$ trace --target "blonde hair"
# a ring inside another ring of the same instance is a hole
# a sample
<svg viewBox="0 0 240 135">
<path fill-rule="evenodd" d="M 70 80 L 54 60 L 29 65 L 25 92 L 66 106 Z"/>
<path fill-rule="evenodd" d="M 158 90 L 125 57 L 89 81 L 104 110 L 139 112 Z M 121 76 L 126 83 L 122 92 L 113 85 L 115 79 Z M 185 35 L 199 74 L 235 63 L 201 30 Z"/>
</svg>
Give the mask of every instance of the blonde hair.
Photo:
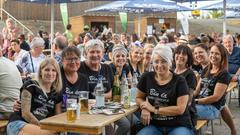
<svg viewBox="0 0 240 135">
<path fill-rule="evenodd" d="M 139 46 L 135 45 L 132 45 L 129 52 L 129 60 L 131 65 L 132 61 L 132 55 L 133 51 L 135 51 L 137 49 L 141 49 L 142 51 L 143 52 L 144 52 L 143 48 Z M 139 71 L 141 75 L 144 71 L 143 59 L 137 63 L 137 67 L 139 70 Z"/>
<path fill-rule="evenodd" d="M 60 68 L 56 60 L 52 58 L 47 58 L 43 60 L 40 65 L 39 68 L 37 75 L 38 82 L 41 84 L 43 84 L 43 82 L 41 70 L 44 68 L 48 65 L 52 65 L 55 69 L 57 73 L 56 78 L 52 85 L 53 89 L 57 91 L 58 92 L 60 92 L 62 89 L 62 80 L 61 75 Z"/>
</svg>

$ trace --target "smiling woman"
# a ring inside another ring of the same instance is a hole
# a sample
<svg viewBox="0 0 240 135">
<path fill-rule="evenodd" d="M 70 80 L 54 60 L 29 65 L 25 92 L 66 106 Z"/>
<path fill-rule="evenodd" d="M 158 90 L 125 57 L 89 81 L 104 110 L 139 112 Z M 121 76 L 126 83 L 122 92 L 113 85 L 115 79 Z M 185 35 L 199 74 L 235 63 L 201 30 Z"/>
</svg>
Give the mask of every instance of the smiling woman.
<svg viewBox="0 0 240 135">
<path fill-rule="evenodd" d="M 61 99 L 59 93 L 62 87 L 62 83 L 60 70 L 58 65 L 56 61 L 51 58 L 47 58 L 40 64 L 38 74 L 38 78 L 36 81 L 32 80 L 26 81 L 20 90 L 21 92 L 21 110 L 15 112 L 10 116 L 9 123 L 7 126 L 7 135 L 29 135 L 33 134 L 38 135 L 54 135 L 54 132 L 43 130 L 40 129 L 39 125 L 39 121 L 45 118 L 52 116 L 56 113 L 60 113 L 60 105 Z"/>
<path fill-rule="evenodd" d="M 189 93 L 186 81 L 183 77 L 172 72 L 170 70 L 172 63 L 173 56 L 171 48 L 167 46 L 158 46 L 153 49 L 152 58 L 154 70 L 153 72 L 147 72 L 142 75 L 140 80 L 137 86 L 138 89 L 136 99 L 137 103 L 141 109 L 141 115 L 142 123 L 147 126 L 139 131 L 137 135 L 156 134 L 162 135 L 163 134 L 168 134 L 177 135 L 181 134 L 188 135 L 193 135 L 192 125 L 190 116 L 188 112 L 188 108 L 187 106 L 189 97 Z"/>
</svg>

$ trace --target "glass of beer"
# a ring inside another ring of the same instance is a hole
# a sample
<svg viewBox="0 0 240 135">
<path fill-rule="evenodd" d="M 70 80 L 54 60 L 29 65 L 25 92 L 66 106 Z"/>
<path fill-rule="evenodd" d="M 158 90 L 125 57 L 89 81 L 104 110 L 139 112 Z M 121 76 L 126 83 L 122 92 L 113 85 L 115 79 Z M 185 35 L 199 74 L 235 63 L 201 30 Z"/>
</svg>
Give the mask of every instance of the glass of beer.
<svg viewBox="0 0 240 135">
<path fill-rule="evenodd" d="M 88 113 L 88 104 L 89 92 L 87 91 L 81 91 L 79 94 L 79 98 L 80 106 L 81 110 L 80 108 L 81 113 Z"/>
<path fill-rule="evenodd" d="M 77 99 L 67 99 L 67 121 L 70 122 L 75 122 L 75 121 L 77 117 Z"/>
</svg>

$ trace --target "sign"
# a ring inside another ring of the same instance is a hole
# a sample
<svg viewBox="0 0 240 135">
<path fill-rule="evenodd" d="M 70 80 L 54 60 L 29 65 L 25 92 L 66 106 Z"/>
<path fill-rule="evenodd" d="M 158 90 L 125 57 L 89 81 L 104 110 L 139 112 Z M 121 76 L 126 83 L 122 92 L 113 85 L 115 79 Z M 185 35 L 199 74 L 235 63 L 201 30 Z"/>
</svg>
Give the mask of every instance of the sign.
<svg viewBox="0 0 240 135">
<path fill-rule="evenodd" d="M 192 15 L 193 16 L 200 16 L 200 10 L 195 10 L 191 11 Z"/>
<path fill-rule="evenodd" d="M 164 19 L 159 19 L 159 23 L 162 24 L 164 23 Z"/>
</svg>

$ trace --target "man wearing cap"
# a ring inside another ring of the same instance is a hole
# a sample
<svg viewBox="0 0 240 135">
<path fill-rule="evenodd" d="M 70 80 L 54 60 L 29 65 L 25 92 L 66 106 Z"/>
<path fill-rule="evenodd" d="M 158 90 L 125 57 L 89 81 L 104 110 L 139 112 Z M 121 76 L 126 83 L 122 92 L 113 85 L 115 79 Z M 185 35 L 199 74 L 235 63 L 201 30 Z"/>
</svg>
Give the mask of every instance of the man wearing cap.
<svg viewBox="0 0 240 135">
<path fill-rule="evenodd" d="M 31 47 L 31 51 L 24 56 L 23 57 L 20 61 L 20 62 L 19 66 L 23 69 L 24 74 L 35 73 L 37 73 L 40 63 L 44 60 L 46 56 L 43 54 L 43 50 L 45 46 L 44 44 L 44 40 L 43 39 L 39 37 L 35 37 L 32 41 L 30 47 Z"/>
<path fill-rule="evenodd" d="M 80 35 L 84 40 L 84 37 L 86 33 L 90 33 L 90 29 L 88 25 L 85 25 L 83 29 L 84 32 L 80 33 Z"/>
</svg>

